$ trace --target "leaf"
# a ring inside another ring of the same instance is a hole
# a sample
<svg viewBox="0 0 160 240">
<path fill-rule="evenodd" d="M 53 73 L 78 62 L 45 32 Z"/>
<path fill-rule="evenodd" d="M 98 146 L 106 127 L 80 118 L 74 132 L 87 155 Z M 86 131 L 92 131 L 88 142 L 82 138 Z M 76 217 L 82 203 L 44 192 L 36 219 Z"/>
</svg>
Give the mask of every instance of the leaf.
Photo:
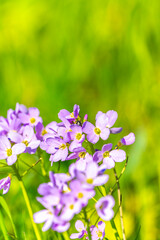
<svg viewBox="0 0 160 240">
<path fill-rule="evenodd" d="M 0 226 L 5 240 L 9 240 L 8 234 L 6 228 L 4 224 L 3 215 L 2 217 L 2 213 L 0 210 Z"/>
<path fill-rule="evenodd" d="M 141 229 L 141 225 L 138 230 L 137 236 L 136 236 L 135 240 L 138 240 L 139 234 Z"/>
<path fill-rule="evenodd" d="M 5 200 L 1 195 L 0 198 L 0 204 L 3 208 L 7 214 L 11 222 L 16 239 L 17 238 L 17 234 L 16 230 L 12 217 L 8 206 Z"/>
</svg>

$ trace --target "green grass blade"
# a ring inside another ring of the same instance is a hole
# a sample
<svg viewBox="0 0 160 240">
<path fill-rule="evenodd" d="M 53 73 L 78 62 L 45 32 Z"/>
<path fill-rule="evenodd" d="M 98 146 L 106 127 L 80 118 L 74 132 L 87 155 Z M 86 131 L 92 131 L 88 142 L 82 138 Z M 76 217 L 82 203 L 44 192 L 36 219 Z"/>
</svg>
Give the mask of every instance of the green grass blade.
<svg viewBox="0 0 160 240">
<path fill-rule="evenodd" d="M 9 238 L 6 228 L 4 224 L 4 221 L 3 216 L 1 210 L 0 212 L 0 227 L 2 231 L 4 238 L 4 240 L 9 240 Z"/>
<path fill-rule="evenodd" d="M 5 200 L 1 195 L 0 197 L 0 204 L 7 214 L 11 222 L 15 236 L 17 239 L 17 234 L 16 230 L 12 217 L 8 206 Z"/>
<path fill-rule="evenodd" d="M 135 240 L 138 240 L 141 228 L 141 225 L 138 230 L 137 236 L 136 236 Z"/>
</svg>

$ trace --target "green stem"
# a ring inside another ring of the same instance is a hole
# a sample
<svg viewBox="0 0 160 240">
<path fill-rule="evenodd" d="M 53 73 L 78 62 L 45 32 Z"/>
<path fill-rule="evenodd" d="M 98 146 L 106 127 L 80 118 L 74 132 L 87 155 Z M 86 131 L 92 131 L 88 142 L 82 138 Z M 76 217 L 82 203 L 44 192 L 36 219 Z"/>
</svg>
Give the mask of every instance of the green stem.
<svg viewBox="0 0 160 240">
<path fill-rule="evenodd" d="M 63 232 L 64 239 L 66 240 L 70 240 L 70 238 L 68 232 L 66 231 L 67 232 Z"/>
<path fill-rule="evenodd" d="M 87 225 L 88 239 L 91 240 L 93 240 L 91 238 L 91 234 L 89 224 L 89 222 L 86 211 L 84 208 L 84 216 L 86 223 L 87 221 Z"/>
<path fill-rule="evenodd" d="M 28 196 L 27 192 L 26 191 L 25 187 L 22 180 L 19 180 L 19 181 L 21 188 L 24 198 L 28 211 L 31 221 L 32 226 L 34 230 L 37 240 L 41 240 L 41 235 L 40 237 L 39 231 L 36 224 L 35 223 L 33 219 L 33 214 L 30 202 Z"/>
<path fill-rule="evenodd" d="M 5 240 L 9 240 L 9 238 L 4 222 L 3 217 L 0 209 L 0 226 Z"/>
<path fill-rule="evenodd" d="M 35 223 L 33 219 L 33 214 L 29 198 L 24 185 L 21 177 L 15 165 L 12 165 L 13 169 L 14 169 L 15 173 L 20 185 L 24 198 L 28 211 L 30 217 L 31 223 L 35 233 L 36 237 L 37 240 L 41 240 L 41 235 L 40 237 L 39 231 L 36 224 Z"/>
<path fill-rule="evenodd" d="M 122 196 L 120 190 L 119 177 L 118 179 L 117 173 L 115 168 L 113 168 L 116 180 L 118 191 L 118 197 L 119 207 L 120 217 L 122 232 L 123 240 L 126 240 L 125 232 L 123 220 L 122 204 Z"/>
<path fill-rule="evenodd" d="M 42 160 L 40 158 L 36 163 L 32 164 L 33 165 L 29 167 L 21 176 L 22 177 L 23 177 L 35 166 Z"/>
<path fill-rule="evenodd" d="M 114 230 L 114 233 L 116 240 L 120 240 L 120 238 L 117 228 L 115 224 L 114 219 L 111 219 L 110 222 L 111 225 L 113 230 Z"/>
<path fill-rule="evenodd" d="M 128 162 L 128 156 L 125 163 L 125 164 L 118 178 L 118 181 L 120 179 L 126 169 Z M 111 195 L 113 193 L 114 189 L 117 184 L 117 181 L 110 190 L 111 191 L 107 194 Z"/>
</svg>

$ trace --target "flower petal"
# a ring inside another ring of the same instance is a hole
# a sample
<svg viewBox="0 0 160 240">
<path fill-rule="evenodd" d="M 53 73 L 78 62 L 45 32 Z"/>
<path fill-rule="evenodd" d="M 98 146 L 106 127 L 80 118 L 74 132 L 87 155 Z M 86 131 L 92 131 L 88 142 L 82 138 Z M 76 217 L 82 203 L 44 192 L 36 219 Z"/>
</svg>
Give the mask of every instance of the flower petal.
<svg viewBox="0 0 160 240">
<path fill-rule="evenodd" d="M 85 228 L 83 222 L 79 220 L 77 220 L 75 224 L 75 227 L 78 232 L 82 232 L 80 231 L 85 230 Z"/>
<path fill-rule="evenodd" d="M 113 126 L 116 121 L 118 117 L 118 115 L 116 111 L 112 110 L 111 110 L 107 112 L 106 115 L 108 118 L 107 128 L 108 126 L 109 128 Z"/>
<path fill-rule="evenodd" d="M 7 160 L 7 164 L 10 165 L 14 164 L 16 161 L 17 160 L 17 156 L 16 155 L 12 155 L 8 157 Z"/>
<path fill-rule="evenodd" d="M 108 128 L 104 128 L 101 132 L 100 136 L 103 140 L 107 140 L 110 134 L 110 130 Z"/>
<path fill-rule="evenodd" d="M 117 150 L 112 150 L 110 153 L 110 155 L 113 159 L 115 162 L 121 162 L 125 160 L 126 158 L 126 152 L 120 149 L 115 149 Z"/>
<path fill-rule="evenodd" d="M 26 148 L 26 145 L 23 143 L 17 143 L 19 144 L 15 144 L 12 148 L 12 153 L 16 155 L 20 154 L 24 152 Z"/>
<path fill-rule="evenodd" d="M 107 157 L 103 159 L 103 163 L 104 163 L 107 169 L 110 169 L 114 167 L 115 165 L 115 164 L 114 160 L 110 157 Z"/>
<path fill-rule="evenodd" d="M 107 151 L 110 151 L 112 148 L 112 144 L 111 143 L 103 145 L 102 150 L 103 153 Z"/>
</svg>

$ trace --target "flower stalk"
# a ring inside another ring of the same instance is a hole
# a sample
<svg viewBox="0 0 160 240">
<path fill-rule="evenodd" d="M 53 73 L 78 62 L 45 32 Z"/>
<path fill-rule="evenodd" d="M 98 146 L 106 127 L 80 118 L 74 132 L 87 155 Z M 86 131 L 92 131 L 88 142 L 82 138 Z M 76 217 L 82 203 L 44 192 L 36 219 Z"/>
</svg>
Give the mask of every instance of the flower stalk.
<svg viewBox="0 0 160 240">
<path fill-rule="evenodd" d="M 117 173 L 115 168 L 113 168 L 116 180 L 117 186 L 118 190 L 117 188 L 118 196 L 119 209 L 120 217 L 122 232 L 123 240 L 126 240 L 125 232 L 123 220 L 123 216 L 122 205 L 122 196 L 120 190 L 119 177 L 118 179 Z"/>
<path fill-rule="evenodd" d="M 30 218 L 32 226 L 34 230 L 35 235 L 37 240 L 41 240 L 41 237 L 38 229 L 37 226 L 33 220 L 33 213 L 30 202 L 28 195 L 21 177 L 15 165 L 16 164 L 12 165 L 13 168 L 15 172 L 15 174 L 19 182 L 23 195 L 28 211 Z"/>
</svg>

